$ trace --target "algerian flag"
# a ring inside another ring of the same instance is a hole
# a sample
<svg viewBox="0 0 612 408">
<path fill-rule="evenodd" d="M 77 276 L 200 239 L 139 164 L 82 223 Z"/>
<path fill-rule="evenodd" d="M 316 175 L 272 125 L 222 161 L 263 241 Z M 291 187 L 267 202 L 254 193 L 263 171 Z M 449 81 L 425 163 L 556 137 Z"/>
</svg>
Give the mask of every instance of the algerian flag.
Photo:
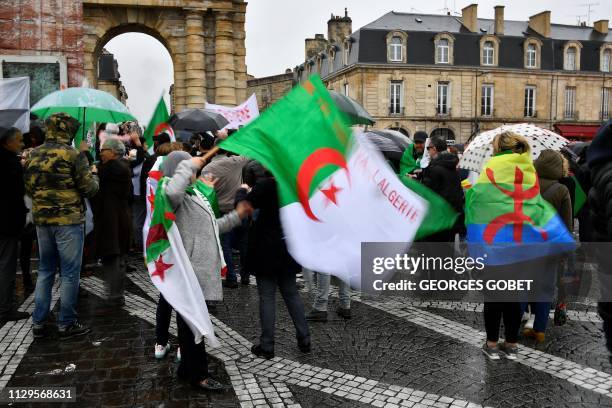
<svg viewBox="0 0 612 408">
<path fill-rule="evenodd" d="M 415 170 L 420 168 L 420 158 L 416 159 L 414 157 L 414 147 L 415 149 L 414 143 L 411 143 L 405 150 L 400 160 L 398 176 L 405 176 L 410 173 L 411 173 Z"/>
<path fill-rule="evenodd" d="M 145 262 L 152 281 L 160 292 L 172 307 L 182 316 L 195 336 L 195 342 L 199 343 L 203 337 L 207 337 L 211 346 L 215 347 L 219 345 L 207 309 L 203 292 L 184 247 L 181 237 L 175 222 L 176 217 L 173 209 L 165 193 L 165 186 L 169 179 L 162 174 L 160 168 L 164 158 L 159 157 L 149 174 L 147 181 L 147 215 L 143 230 L 143 240 L 145 244 Z M 189 188 L 189 193 L 198 195 L 203 202 L 211 205 L 211 210 L 216 204 L 216 196 L 211 188 L 198 181 L 195 185 Z M 225 269 L 220 243 L 217 242 L 223 269 Z"/>
<path fill-rule="evenodd" d="M 427 211 L 428 203 L 403 185 L 381 155 L 365 141 L 361 142 L 354 138 L 346 125 L 345 117 L 338 111 L 324 85 L 317 76 L 313 76 L 267 110 L 254 121 L 220 144 L 221 148 L 256 159 L 274 174 L 278 185 L 281 218 L 288 248 L 293 258 L 306 268 L 334 275 L 356 287 L 361 286 L 361 242 L 411 242 Z"/>
<path fill-rule="evenodd" d="M 167 122 L 170 117 L 162 94 L 158 103 L 147 127 L 143 135 L 149 151 L 149 153 L 153 154 L 153 137 L 164 131 L 169 134 L 172 141 L 175 141 L 174 132 L 172 128 Z"/>
</svg>

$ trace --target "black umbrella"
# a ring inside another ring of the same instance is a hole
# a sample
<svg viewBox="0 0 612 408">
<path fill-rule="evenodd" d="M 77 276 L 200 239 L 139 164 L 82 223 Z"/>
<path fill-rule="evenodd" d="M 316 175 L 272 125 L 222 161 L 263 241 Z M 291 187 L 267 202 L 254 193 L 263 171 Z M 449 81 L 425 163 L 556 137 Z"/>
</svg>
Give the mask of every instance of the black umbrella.
<svg viewBox="0 0 612 408">
<path fill-rule="evenodd" d="M 351 98 L 334 91 L 329 91 L 330 95 L 340 111 L 344 112 L 350 119 L 352 124 L 374 125 L 375 121 L 372 117 L 358 102 Z"/>
<path fill-rule="evenodd" d="M 194 108 L 190 109 L 186 109 L 171 116 L 168 121 L 174 130 L 182 130 L 194 133 L 202 133 L 208 131 L 212 131 L 219 130 L 226 126 L 229 122 L 225 117 L 218 113 L 204 109 Z"/>
<path fill-rule="evenodd" d="M 374 130 L 361 133 L 359 137 L 366 139 L 370 142 L 389 160 L 400 160 L 405 150 L 412 142 L 408 137 L 396 131 L 388 130 Z"/>
<path fill-rule="evenodd" d="M 4 110 L 0 110 L 0 127 L 5 128 L 9 128 L 13 127 L 18 120 L 29 110 L 25 109 L 6 109 Z"/>
</svg>

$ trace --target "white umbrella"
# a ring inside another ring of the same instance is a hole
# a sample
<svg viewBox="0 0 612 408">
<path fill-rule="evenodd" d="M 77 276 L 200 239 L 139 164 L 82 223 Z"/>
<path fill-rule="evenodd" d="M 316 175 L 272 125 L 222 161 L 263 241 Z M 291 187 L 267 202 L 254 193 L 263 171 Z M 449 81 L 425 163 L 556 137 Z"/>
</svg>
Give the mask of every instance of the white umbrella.
<svg viewBox="0 0 612 408">
<path fill-rule="evenodd" d="M 531 124 L 523 123 L 524 124 L 505 125 L 495 129 L 481 133 L 473 140 L 469 144 L 465 150 L 458 167 L 479 173 L 486 163 L 493 155 L 493 149 L 492 142 L 495 136 L 505 131 L 511 131 L 526 138 L 530 146 L 533 160 L 537 159 L 543 150 L 551 149 L 559 151 L 570 142 L 556 133 L 546 129 L 541 128 Z"/>
</svg>

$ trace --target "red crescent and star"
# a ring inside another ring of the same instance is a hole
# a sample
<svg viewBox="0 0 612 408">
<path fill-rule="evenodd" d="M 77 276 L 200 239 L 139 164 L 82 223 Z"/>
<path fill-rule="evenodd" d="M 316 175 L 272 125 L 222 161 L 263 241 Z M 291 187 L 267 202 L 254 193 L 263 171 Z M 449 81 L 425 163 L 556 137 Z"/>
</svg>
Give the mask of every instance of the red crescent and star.
<svg viewBox="0 0 612 408">
<path fill-rule="evenodd" d="M 321 222 L 313 213 L 309 203 L 309 192 L 314 178 L 319 171 L 324 167 L 328 165 L 334 165 L 343 169 L 349 174 L 345 157 L 338 150 L 330 148 L 321 148 L 316 150 L 305 159 L 298 171 L 296 183 L 297 187 L 298 198 L 307 216 L 314 221 Z M 336 187 L 332 179 L 331 184 L 328 188 L 319 190 L 327 197 L 327 199 L 337 205 L 337 193 L 343 189 Z"/>
</svg>

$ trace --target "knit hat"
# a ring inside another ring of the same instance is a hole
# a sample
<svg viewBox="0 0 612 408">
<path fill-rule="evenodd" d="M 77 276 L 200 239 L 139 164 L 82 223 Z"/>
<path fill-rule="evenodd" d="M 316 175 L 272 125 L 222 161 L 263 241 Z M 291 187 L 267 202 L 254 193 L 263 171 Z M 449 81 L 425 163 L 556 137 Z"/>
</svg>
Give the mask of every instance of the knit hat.
<svg viewBox="0 0 612 408">
<path fill-rule="evenodd" d="M 592 168 L 603 162 L 612 160 L 612 120 L 610 120 L 600 128 L 594 138 L 588 149 L 588 159 L 587 159 L 589 167 Z"/>
<path fill-rule="evenodd" d="M 427 133 L 423 131 L 416 131 L 413 137 L 414 142 L 420 142 L 425 143 L 425 142 L 428 137 Z"/>
</svg>

